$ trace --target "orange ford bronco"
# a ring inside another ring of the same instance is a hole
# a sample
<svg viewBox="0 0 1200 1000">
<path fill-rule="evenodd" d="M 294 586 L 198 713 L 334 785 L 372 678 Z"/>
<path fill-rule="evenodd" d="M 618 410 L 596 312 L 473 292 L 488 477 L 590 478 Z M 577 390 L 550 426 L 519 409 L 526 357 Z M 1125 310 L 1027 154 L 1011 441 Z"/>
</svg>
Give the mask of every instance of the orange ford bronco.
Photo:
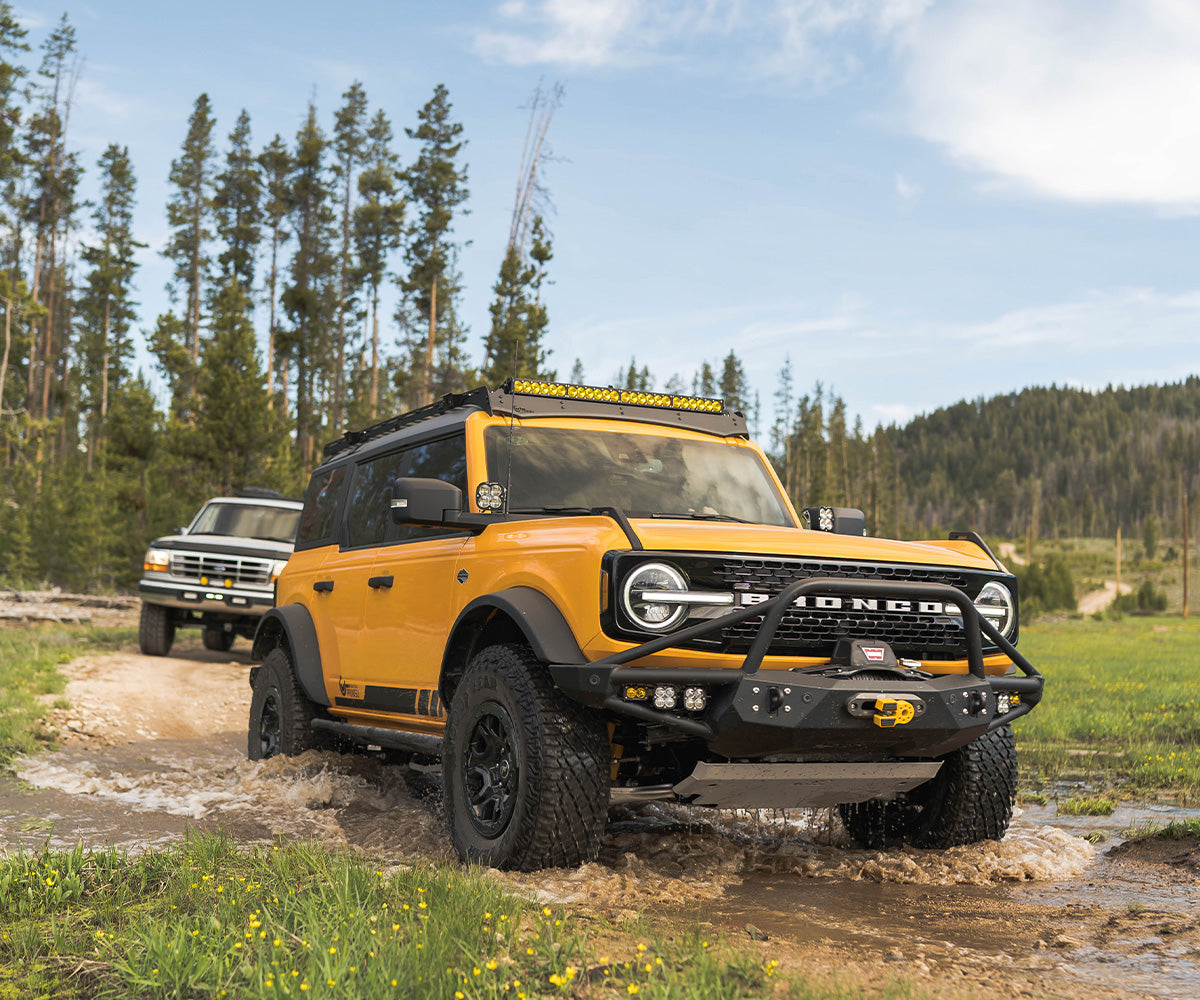
<svg viewBox="0 0 1200 1000">
<path fill-rule="evenodd" d="M 453 843 L 463 859 L 522 869 L 576 865 L 597 855 L 609 803 L 660 799 L 719 807 L 770 808 L 837 805 L 850 835 L 864 845 L 942 847 L 1003 836 L 1011 817 L 1017 774 L 1012 722 L 1040 700 L 1042 677 L 1015 648 L 1018 624 L 1015 580 L 974 533 L 922 544 L 866 537 L 861 511 L 817 506 L 797 516 L 762 451 L 749 440 L 744 419 L 716 400 L 515 379 L 499 390 L 477 388 L 347 435 L 327 446 L 305 496 L 295 553 L 278 579 L 276 607 L 265 613 L 256 634 L 248 749 L 253 759 L 354 744 L 418 762 L 440 758 L 446 819 Z"/>
</svg>

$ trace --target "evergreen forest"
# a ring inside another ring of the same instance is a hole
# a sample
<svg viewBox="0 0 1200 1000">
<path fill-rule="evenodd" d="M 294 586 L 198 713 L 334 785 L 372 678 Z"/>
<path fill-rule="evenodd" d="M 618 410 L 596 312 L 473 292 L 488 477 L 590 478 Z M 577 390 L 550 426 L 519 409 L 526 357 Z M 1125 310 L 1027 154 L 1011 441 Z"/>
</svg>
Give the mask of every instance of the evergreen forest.
<svg viewBox="0 0 1200 1000">
<path fill-rule="evenodd" d="M 445 85 L 437 84 L 407 122 L 393 123 L 356 81 L 330 110 L 307 103 L 296 135 L 258 135 L 249 109 L 221 124 L 202 93 L 181 125 L 166 204 L 156 207 L 170 234 L 160 251 L 171 267 L 171 309 L 149 320 L 138 312 L 137 167 L 118 136 L 94 163 L 84 162 L 70 132 L 73 90 L 84 67 L 68 15 L 41 38 L 30 38 L 6 0 L 0 0 L 0 471 L 0 585 L 104 590 L 134 585 L 147 541 L 187 521 L 205 499 L 252 485 L 298 496 L 325 443 L 343 432 L 478 384 L 497 385 L 512 374 L 721 397 L 746 415 L 796 503 L 862 507 L 871 534 L 935 535 L 965 527 L 1000 536 L 1060 537 L 1152 528 L 1178 535 L 1181 495 L 1193 486 L 1200 425 L 1200 381 L 1098 392 L 1043 387 L 943 408 L 900 426 L 868 429 L 821 383 L 803 392 L 784 357 L 767 427 L 735 351 L 660 382 L 634 359 L 614 372 L 551 369 L 553 330 L 543 295 L 554 256 L 539 168 L 543 137 L 562 89 L 536 90 L 506 249 L 493 274 L 470 276 L 493 290 L 486 329 L 473 333 L 459 306 L 464 284 L 455 225 L 469 208 L 468 142 Z M 85 176 L 98 194 L 87 202 L 80 193 Z M 137 355 L 152 358 L 152 373 L 135 366 Z"/>
</svg>

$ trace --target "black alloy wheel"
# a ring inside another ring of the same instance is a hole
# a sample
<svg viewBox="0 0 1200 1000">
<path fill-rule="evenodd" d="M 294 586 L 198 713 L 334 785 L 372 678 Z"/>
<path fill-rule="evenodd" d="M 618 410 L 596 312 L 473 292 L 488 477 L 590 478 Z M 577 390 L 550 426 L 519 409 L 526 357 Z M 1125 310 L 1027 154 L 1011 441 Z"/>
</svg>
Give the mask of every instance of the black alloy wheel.
<svg viewBox="0 0 1200 1000">
<path fill-rule="evenodd" d="M 503 831 L 511 820 L 515 807 L 520 774 L 519 752 L 514 725 L 507 711 L 497 703 L 489 702 L 478 709 L 469 725 L 471 729 L 466 748 L 461 760 L 462 780 L 469 806 L 468 815 L 475 828 L 484 838 L 494 838 Z"/>
</svg>

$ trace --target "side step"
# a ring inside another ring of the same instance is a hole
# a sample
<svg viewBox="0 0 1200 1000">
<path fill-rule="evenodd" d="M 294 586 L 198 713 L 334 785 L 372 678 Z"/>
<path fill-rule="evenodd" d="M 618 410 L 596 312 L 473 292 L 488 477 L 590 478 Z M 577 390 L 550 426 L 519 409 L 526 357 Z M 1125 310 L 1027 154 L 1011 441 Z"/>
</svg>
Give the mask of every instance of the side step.
<svg viewBox="0 0 1200 1000">
<path fill-rule="evenodd" d="M 935 762 L 828 763 L 698 763 L 692 774 L 673 787 L 673 792 L 695 804 L 728 808 L 777 808 L 822 807 L 888 797 L 911 789 L 935 776 L 942 764 Z"/>
<path fill-rule="evenodd" d="M 390 749 L 418 752 L 432 756 L 440 756 L 442 751 L 442 737 L 429 734 L 406 732 L 383 728 L 358 725 L 326 719 L 312 719 L 311 728 L 330 731 L 358 742 Z"/>
</svg>

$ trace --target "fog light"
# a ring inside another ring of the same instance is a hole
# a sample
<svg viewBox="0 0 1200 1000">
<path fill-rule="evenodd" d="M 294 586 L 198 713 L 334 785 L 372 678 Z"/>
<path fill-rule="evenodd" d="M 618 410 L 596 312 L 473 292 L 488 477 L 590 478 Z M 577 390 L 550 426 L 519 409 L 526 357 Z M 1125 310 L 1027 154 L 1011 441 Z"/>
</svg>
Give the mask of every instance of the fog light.
<svg viewBox="0 0 1200 1000">
<path fill-rule="evenodd" d="M 677 691 L 673 686 L 667 685 L 660 685 L 655 688 L 654 693 L 654 704 L 656 708 L 663 709 L 670 709 L 674 708 L 677 702 Z"/>
<path fill-rule="evenodd" d="M 707 699 L 705 689 L 698 687 L 689 687 L 684 690 L 683 703 L 686 710 L 693 711 L 701 711 L 705 708 Z"/>
<path fill-rule="evenodd" d="M 997 695 L 997 703 L 996 710 L 998 715 L 1006 714 L 1010 709 L 1010 701 L 1008 693 L 1002 693 Z"/>
<path fill-rule="evenodd" d="M 637 701 L 647 700 L 648 695 L 648 691 L 646 687 L 642 686 L 629 686 L 625 688 L 624 696 L 626 700 Z"/>
</svg>

